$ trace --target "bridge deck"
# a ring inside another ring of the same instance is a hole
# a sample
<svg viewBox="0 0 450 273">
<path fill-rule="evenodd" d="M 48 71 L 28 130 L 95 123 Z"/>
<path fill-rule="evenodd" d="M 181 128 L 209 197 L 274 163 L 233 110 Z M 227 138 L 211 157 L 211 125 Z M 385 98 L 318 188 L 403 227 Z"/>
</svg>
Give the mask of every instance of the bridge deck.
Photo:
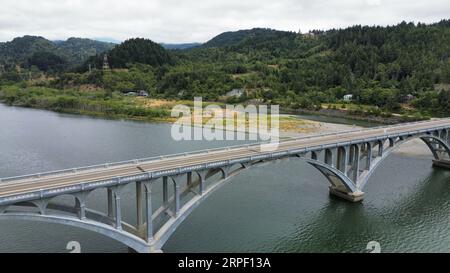
<svg viewBox="0 0 450 273">
<path fill-rule="evenodd" d="M 148 162 L 143 162 L 136 164 L 127 164 L 118 166 L 95 169 L 70 173 L 66 173 L 59 175 L 43 175 L 37 178 L 27 178 L 6 182 L 0 183 L 0 198 L 20 194 L 25 194 L 32 191 L 41 190 L 45 190 L 67 186 L 77 185 L 88 182 L 102 181 L 118 177 L 123 177 L 158 171 L 170 170 L 214 162 L 217 162 L 267 154 L 267 152 L 262 151 L 254 146 L 229 149 L 225 148 L 222 150 L 189 155 L 181 155 L 177 157 L 164 158 Z M 325 135 L 314 137 L 303 138 L 281 142 L 272 153 L 296 149 L 335 144 L 339 142 L 361 141 L 366 139 L 406 133 L 421 130 L 429 130 L 441 127 L 450 127 L 450 119 L 444 119 L 425 122 L 399 125 L 383 128 L 376 128 L 344 133 L 337 135 Z"/>
</svg>

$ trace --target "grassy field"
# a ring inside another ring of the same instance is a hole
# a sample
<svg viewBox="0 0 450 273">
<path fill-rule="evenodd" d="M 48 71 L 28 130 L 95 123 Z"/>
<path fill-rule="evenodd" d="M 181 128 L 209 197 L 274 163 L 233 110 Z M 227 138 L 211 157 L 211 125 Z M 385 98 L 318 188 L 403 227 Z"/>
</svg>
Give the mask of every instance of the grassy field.
<svg viewBox="0 0 450 273">
<path fill-rule="evenodd" d="M 17 86 L 4 86 L 0 88 L 0 101 L 10 105 L 25 107 L 51 110 L 52 111 L 93 116 L 98 117 L 137 120 L 153 122 L 164 122 L 173 123 L 180 118 L 171 116 L 172 109 L 177 105 L 184 105 L 190 108 L 192 115 L 184 118 L 194 124 L 195 121 L 202 125 L 215 124 L 217 128 L 225 128 L 227 123 L 236 125 L 244 123 L 246 129 L 251 125 L 259 127 L 259 120 L 249 119 L 248 114 L 239 120 L 239 112 L 231 112 L 221 111 L 212 113 L 204 111 L 199 115 L 194 115 L 193 110 L 194 102 L 185 100 L 171 100 L 155 99 L 140 97 L 130 97 L 117 93 L 109 94 L 103 90 L 99 90 L 87 92 L 69 89 L 65 90 L 61 90 L 43 87 L 32 87 L 24 88 Z M 279 126 L 280 130 L 285 132 L 306 133 L 314 131 L 317 127 L 316 123 L 309 121 L 300 119 L 290 116 L 281 115 L 279 117 Z M 203 102 L 203 108 L 213 104 L 225 109 L 225 103 L 209 102 Z M 260 118 L 268 120 L 267 129 L 271 128 L 272 124 L 269 117 L 265 116 L 260 116 Z M 257 124 L 250 124 L 253 122 Z"/>
</svg>

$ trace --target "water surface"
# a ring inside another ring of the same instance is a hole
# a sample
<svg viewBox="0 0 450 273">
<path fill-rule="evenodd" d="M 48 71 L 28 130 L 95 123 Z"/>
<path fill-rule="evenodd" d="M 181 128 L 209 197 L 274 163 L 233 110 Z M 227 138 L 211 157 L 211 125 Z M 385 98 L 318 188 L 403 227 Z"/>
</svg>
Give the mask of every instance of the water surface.
<svg viewBox="0 0 450 273">
<path fill-rule="evenodd" d="M 369 241 L 379 241 L 384 252 L 450 252 L 450 172 L 431 168 L 431 155 L 415 157 L 391 155 L 375 173 L 367 185 L 364 203 L 351 205 L 328 195 L 328 182 L 313 168 L 301 161 L 279 162 L 245 172 L 232 180 L 213 194 L 193 212 L 179 228 L 162 249 L 166 252 L 363 252 Z M 170 137 L 170 125 L 100 119 L 54 113 L 45 111 L 4 106 L 0 104 L 0 177 L 18 175 L 167 154 L 214 147 L 239 144 L 234 142 L 175 142 Z M 128 252 L 127 247 L 106 237 L 87 231 L 59 225 L 32 222 L 0 220 L 0 252 L 65 252 L 67 242 L 74 240 L 81 242 L 82 252 Z M 95 191 L 88 201 L 88 205 L 95 208 L 104 206 L 104 196 Z M 125 203 L 123 210 L 126 219 L 134 220 L 133 203 Z M 124 195 L 131 195 L 131 190 Z"/>
</svg>

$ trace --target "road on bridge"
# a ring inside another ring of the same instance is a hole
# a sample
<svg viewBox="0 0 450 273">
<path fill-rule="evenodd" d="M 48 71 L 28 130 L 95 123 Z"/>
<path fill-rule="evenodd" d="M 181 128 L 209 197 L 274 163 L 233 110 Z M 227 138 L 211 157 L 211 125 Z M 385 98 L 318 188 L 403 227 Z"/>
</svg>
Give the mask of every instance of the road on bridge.
<svg viewBox="0 0 450 273">
<path fill-rule="evenodd" d="M 118 166 L 87 170 L 70 173 L 66 173 L 59 175 L 43 175 L 38 178 L 28 178 L 7 182 L 0 183 L 0 198 L 13 195 L 22 194 L 38 190 L 45 190 L 67 186 L 77 185 L 88 182 L 102 181 L 118 177 L 123 177 L 158 171 L 169 170 L 214 162 L 237 159 L 252 156 L 256 156 L 267 153 L 259 149 L 258 146 L 245 147 L 221 150 L 189 155 L 183 155 L 135 164 L 126 164 Z M 405 133 L 416 130 L 431 129 L 443 126 L 450 126 L 450 119 L 442 119 L 427 122 L 399 125 L 383 128 L 375 128 L 343 133 L 336 135 L 327 135 L 289 140 L 281 142 L 277 148 L 271 152 L 278 152 L 317 146 L 333 144 L 338 142 L 355 141 L 381 136 Z"/>
</svg>

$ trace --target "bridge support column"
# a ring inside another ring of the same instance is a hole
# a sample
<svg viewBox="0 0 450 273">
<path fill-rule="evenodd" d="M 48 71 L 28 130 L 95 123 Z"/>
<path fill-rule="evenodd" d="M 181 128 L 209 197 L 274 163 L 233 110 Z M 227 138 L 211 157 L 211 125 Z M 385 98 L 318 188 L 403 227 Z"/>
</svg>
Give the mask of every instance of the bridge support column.
<svg viewBox="0 0 450 273">
<path fill-rule="evenodd" d="M 152 194 L 151 184 L 150 182 L 145 184 L 145 215 L 146 227 L 145 234 L 147 242 L 147 243 L 151 243 L 153 240 L 153 216 L 152 201 L 151 192 Z"/>
<path fill-rule="evenodd" d="M 121 192 L 122 188 L 121 186 L 117 186 L 113 188 L 114 198 L 115 224 L 115 228 L 119 230 L 122 230 L 122 226 L 121 203 Z"/>
<path fill-rule="evenodd" d="M 35 201 L 32 202 L 37 208 L 38 206 L 39 212 L 41 215 L 45 215 L 46 213 L 47 206 L 49 202 L 49 200 L 44 199 Z"/>
<path fill-rule="evenodd" d="M 445 130 L 445 135 L 444 142 L 448 145 L 450 146 L 450 129 L 446 129 L 448 130 Z"/>
<path fill-rule="evenodd" d="M 333 151 L 331 149 L 327 149 L 325 150 L 324 163 L 331 166 L 332 167 L 334 167 L 334 158 Z"/>
<path fill-rule="evenodd" d="M 433 167 L 441 168 L 450 170 L 450 160 L 440 159 L 442 160 L 434 160 L 433 163 Z"/>
<path fill-rule="evenodd" d="M 338 148 L 337 159 L 337 167 L 342 173 L 346 174 L 348 163 L 348 155 L 349 147 L 340 147 Z"/>
<path fill-rule="evenodd" d="M 142 232 L 142 227 L 144 223 L 143 220 L 143 211 L 142 200 L 143 196 L 142 192 L 143 186 L 141 182 L 136 182 L 136 226 L 138 231 L 141 232 Z"/>
<path fill-rule="evenodd" d="M 311 152 L 311 159 L 314 160 L 319 160 L 319 159 L 321 152 L 322 151 L 316 151 L 314 152 L 315 151 Z"/>
<path fill-rule="evenodd" d="M 177 215 L 180 209 L 180 186 L 178 181 L 176 180 L 178 179 L 174 179 L 174 203 L 175 215 Z"/>
<path fill-rule="evenodd" d="M 382 157 L 383 156 L 384 148 L 384 141 L 380 140 L 378 142 L 378 157 Z"/>
<path fill-rule="evenodd" d="M 168 181 L 168 177 L 163 177 L 163 204 L 167 204 L 169 199 Z"/>
<path fill-rule="evenodd" d="M 113 201 L 114 203 L 113 197 L 113 193 L 112 189 L 108 188 L 107 190 L 107 194 L 108 212 L 108 217 L 113 218 L 114 216 L 114 208 Z"/>
<path fill-rule="evenodd" d="M 366 143 L 366 163 L 365 170 L 370 170 L 372 159 L 372 144 L 370 143 Z"/>
<path fill-rule="evenodd" d="M 351 161 L 352 173 L 352 177 L 351 177 L 354 183 L 356 184 L 358 179 L 360 166 L 360 146 L 358 145 L 353 145 L 351 150 Z"/>
<path fill-rule="evenodd" d="M 192 172 L 188 172 L 190 173 L 187 173 L 187 184 L 188 186 L 192 185 Z"/>
<path fill-rule="evenodd" d="M 204 190 L 207 171 L 198 171 L 197 173 L 199 177 L 199 195 L 203 195 Z"/>
<path fill-rule="evenodd" d="M 332 186 L 331 185 L 329 189 L 331 195 L 341 198 L 347 201 L 355 203 L 363 201 L 364 197 L 364 193 L 359 191 L 357 192 L 353 192 L 347 193 L 343 192 Z"/>
<path fill-rule="evenodd" d="M 81 192 L 76 194 L 75 195 L 76 205 L 78 216 L 80 220 L 85 220 L 86 218 L 86 202 L 87 192 Z"/>
<path fill-rule="evenodd" d="M 389 146 L 390 148 L 394 147 L 395 143 L 395 139 L 393 138 L 389 138 Z"/>
</svg>

